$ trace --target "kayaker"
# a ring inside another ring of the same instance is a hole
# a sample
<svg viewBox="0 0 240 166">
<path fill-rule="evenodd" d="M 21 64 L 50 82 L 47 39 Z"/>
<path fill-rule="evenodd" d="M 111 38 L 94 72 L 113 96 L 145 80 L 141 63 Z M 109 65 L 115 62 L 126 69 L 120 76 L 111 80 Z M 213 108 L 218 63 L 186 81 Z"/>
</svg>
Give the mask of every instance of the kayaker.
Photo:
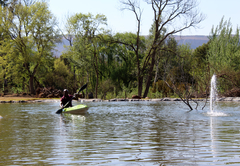
<svg viewBox="0 0 240 166">
<path fill-rule="evenodd" d="M 63 96 L 60 100 L 60 105 L 62 109 L 64 106 L 66 107 L 64 108 L 71 107 L 72 107 L 72 102 L 73 96 L 69 94 L 68 95 L 68 90 L 66 89 L 64 89 L 63 94 Z M 65 106 L 66 103 L 68 105 Z"/>
</svg>

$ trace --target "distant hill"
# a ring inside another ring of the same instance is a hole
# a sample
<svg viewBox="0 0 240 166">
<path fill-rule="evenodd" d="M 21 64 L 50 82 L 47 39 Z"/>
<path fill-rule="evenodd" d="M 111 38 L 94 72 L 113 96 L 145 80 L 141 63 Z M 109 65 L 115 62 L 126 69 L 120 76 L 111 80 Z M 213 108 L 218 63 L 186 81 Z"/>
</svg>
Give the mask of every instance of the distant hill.
<svg viewBox="0 0 240 166">
<path fill-rule="evenodd" d="M 174 35 L 175 38 L 179 45 L 185 44 L 189 44 L 191 48 L 191 49 L 195 49 L 200 46 L 204 44 L 205 43 L 207 43 L 209 39 L 208 38 L 207 36 L 196 35 L 182 36 L 178 35 Z M 64 38 L 62 39 L 62 43 L 57 43 L 56 46 L 55 51 L 53 52 L 55 57 L 60 57 L 60 56 L 65 49 L 66 51 L 66 46 L 69 46 L 69 42 Z"/>
<path fill-rule="evenodd" d="M 175 38 L 179 45 L 184 44 L 189 44 L 193 50 L 194 49 L 195 49 L 200 46 L 203 45 L 203 44 L 208 42 L 209 40 L 207 36 L 196 35 L 182 36 L 174 35 Z"/>
<path fill-rule="evenodd" d="M 68 41 L 64 38 L 63 37 L 62 42 L 58 43 L 56 43 L 56 46 L 54 51 L 53 52 L 54 57 L 60 57 L 63 51 L 64 52 L 66 50 L 66 46 L 67 46 L 71 45 L 69 43 L 69 41 Z"/>
</svg>

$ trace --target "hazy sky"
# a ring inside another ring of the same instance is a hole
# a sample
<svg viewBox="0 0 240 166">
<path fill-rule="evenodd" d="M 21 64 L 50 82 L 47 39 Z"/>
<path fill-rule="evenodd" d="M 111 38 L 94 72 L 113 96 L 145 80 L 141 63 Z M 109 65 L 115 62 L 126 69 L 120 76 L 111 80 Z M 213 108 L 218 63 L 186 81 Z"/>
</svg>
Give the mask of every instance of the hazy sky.
<svg viewBox="0 0 240 166">
<path fill-rule="evenodd" d="M 71 15 L 77 13 L 83 13 L 85 14 L 90 13 L 94 15 L 99 14 L 104 14 L 107 18 L 108 28 L 111 29 L 114 33 L 119 32 L 136 32 L 136 20 L 133 13 L 129 11 L 121 11 L 120 9 L 121 5 L 119 1 L 120 0 L 60 0 L 48 0 L 50 9 L 58 19 L 60 23 L 63 23 L 64 18 L 68 15 Z M 206 19 L 200 24 L 201 29 L 196 29 L 186 30 L 182 32 L 182 35 L 209 35 L 210 32 L 213 26 L 217 26 L 223 16 L 227 20 L 231 19 L 232 24 L 234 32 L 235 32 L 237 26 L 240 25 L 240 9 L 239 11 L 240 4 L 240 0 L 199 0 L 199 9 L 202 13 L 206 15 Z M 141 1 L 141 6 L 143 10 L 141 35 L 147 35 L 153 19 L 151 7 L 145 3 L 146 2 Z"/>
</svg>

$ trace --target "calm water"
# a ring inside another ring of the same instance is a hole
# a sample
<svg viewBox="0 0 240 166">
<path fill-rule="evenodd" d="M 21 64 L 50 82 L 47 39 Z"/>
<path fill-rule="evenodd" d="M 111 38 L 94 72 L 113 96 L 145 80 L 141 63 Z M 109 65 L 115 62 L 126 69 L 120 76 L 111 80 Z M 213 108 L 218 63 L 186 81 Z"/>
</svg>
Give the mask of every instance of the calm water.
<svg viewBox="0 0 240 166">
<path fill-rule="evenodd" d="M 90 107 L 86 116 L 76 115 L 58 115 L 54 113 L 59 109 L 59 103 L 53 101 L 52 103 L 4 104 L 0 104 L 0 115 L 3 117 L 0 121 L 0 165 L 86 165 L 117 166 L 180 165 L 240 165 L 240 103 L 227 102 L 218 104 L 217 113 L 213 115 L 208 114 L 209 106 L 201 112 L 196 110 L 189 112 L 187 107 L 181 102 L 118 102 L 86 103 Z"/>
</svg>

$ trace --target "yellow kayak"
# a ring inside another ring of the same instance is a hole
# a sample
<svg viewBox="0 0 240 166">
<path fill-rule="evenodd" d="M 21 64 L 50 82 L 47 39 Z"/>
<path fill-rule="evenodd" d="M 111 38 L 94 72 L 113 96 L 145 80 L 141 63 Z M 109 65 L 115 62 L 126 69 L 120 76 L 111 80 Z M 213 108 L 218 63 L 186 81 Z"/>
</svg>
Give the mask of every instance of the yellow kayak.
<svg viewBox="0 0 240 166">
<path fill-rule="evenodd" d="M 79 114 L 83 114 L 87 112 L 88 108 L 88 106 L 83 104 L 80 104 L 72 107 L 64 108 L 62 112 L 63 113 Z"/>
</svg>

